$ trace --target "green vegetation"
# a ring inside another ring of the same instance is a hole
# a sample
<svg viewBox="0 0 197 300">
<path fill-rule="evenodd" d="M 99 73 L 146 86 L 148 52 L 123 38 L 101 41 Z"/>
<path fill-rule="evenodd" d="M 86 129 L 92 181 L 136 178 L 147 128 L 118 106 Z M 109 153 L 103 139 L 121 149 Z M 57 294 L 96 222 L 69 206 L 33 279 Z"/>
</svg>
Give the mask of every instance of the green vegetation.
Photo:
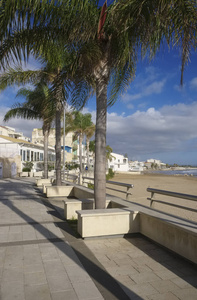
<svg viewBox="0 0 197 300">
<path fill-rule="evenodd" d="M 24 172 L 31 172 L 32 169 L 34 164 L 31 162 L 26 161 L 22 170 Z"/>
</svg>

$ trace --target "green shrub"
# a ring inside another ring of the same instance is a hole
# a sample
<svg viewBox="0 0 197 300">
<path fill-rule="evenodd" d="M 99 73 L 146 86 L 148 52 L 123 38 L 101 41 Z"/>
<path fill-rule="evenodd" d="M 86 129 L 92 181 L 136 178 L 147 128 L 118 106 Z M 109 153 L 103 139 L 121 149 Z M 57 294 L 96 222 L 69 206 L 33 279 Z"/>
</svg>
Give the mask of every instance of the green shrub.
<svg viewBox="0 0 197 300">
<path fill-rule="evenodd" d="M 34 164 L 32 163 L 34 162 L 30 162 L 26 161 L 24 164 L 24 168 L 22 169 L 27 169 L 27 170 L 23 172 L 30 172 Z"/>
<path fill-rule="evenodd" d="M 94 184 L 90 183 L 88 183 L 88 188 L 95 190 L 94 189 Z"/>
<path fill-rule="evenodd" d="M 28 167 L 24 167 L 22 170 L 22 172 L 30 172 L 32 170 Z"/>
<path fill-rule="evenodd" d="M 115 173 L 111 168 L 109 168 L 108 173 L 106 176 L 106 180 L 108 180 L 114 177 Z"/>
</svg>

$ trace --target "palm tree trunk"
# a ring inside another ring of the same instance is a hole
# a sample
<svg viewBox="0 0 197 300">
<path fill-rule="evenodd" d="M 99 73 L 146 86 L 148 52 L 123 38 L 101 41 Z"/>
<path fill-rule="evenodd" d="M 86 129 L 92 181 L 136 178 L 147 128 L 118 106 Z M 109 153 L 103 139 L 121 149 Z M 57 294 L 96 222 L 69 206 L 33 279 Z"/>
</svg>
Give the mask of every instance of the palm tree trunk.
<svg viewBox="0 0 197 300">
<path fill-rule="evenodd" d="M 99 79 L 97 74 L 96 89 L 96 93 L 97 111 L 96 122 L 95 145 L 95 156 L 94 179 L 94 185 L 95 207 L 97 209 L 104 209 L 106 206 L 106 138 L 107 104 L 107 82 L 106 77 L 101 75 Z"/>
<path fill-rule="evenodd" d="M 62 109 L 62 105 L 60 101 L 58 101 L 56 105 L 56 184 L 57 186 L 61 186 L 61 119 Z"/>
<path fill-rule="evenodd" d="M 81 132 L 79 135 L 79 158 L 80 166 L 79 170 L 80 168 L 79 179 L 79 184 L 82 185 L 82 146 L 83 136 Z"/>
<path fill-rule="evenodd" d="M 44 143 L 44 178 L 47 179 L 48 177 L 48 142 L 49 130 L 45 128 L 44 129 L 44 125 L 43 127 Z"/>
<path fill-rule="evenodd" d="M 87 162 L 88 172 L 90 167 L 89 153 L 89 138 L 86 137 L 86 141 L 87 153 Z"/>
</svg>

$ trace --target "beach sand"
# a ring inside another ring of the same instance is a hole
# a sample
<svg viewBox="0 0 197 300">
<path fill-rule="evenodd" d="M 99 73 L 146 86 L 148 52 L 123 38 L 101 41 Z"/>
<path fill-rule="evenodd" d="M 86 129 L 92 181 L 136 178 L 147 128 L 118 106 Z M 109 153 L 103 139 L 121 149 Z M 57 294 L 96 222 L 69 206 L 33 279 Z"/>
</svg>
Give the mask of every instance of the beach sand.
<svg viewBox="0 0 197 300">
<path fill-rule="evenodd" d="M 131 201 L 146 206 L 150 206 L 150 201 L 146 199 L 150 196 L 150 192 L 145 191 L 149 187 L 164 190 L 187 194 L 193 195 L 197 195 L 197 177 L 187 176 L 168 175 L 148 173 L 148 174 L 137 175 L 127 174 L 122 174 L 118 173 L 120 174 L 115 174 L 114 178 L 110 180 L 120 182 L 129 183 L 134 185 L 132 192 Z M 197 201 L 196 202 L 184 199 L 175 198 L 161 195 L 155 195 L 155 199 L 176 204 L 195 209 L 196 212 L 188 211 L 185 209 L 181 209 L 167 205 L 158 203 L 153 203 L 153 208 L 161 211 L 176 215 L 183 218 L 193 221 L 197 222 Z M 122 193 L 115 192 L 107 189 L 108 194 L 109 193 L 125 199 L 125 195 Z M 120 190 L 125 190 L 127 189 L 110 185 L 111 188 L 116 188 Z"/>
</svg>

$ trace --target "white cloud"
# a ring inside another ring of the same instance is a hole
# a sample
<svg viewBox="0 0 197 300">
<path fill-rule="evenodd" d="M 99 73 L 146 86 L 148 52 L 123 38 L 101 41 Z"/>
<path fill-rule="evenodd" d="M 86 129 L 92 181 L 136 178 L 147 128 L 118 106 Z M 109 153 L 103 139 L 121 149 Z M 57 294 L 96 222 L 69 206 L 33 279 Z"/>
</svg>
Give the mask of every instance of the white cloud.
<svg viewBox="0 0 197 300">
<path fill-rule="evenodd" d="M 194 90 L 197 90 L 197 77 L 193 78 L 190 82 L 190 88 Z"/>
<path fill-rule="evenodd" d="M 138 111 L 128 116 L 108 114 L 107 139 L 107 143 L 112 147 L 114 152 L 123 153 L 128 153 L 130 158 L 138 156 L 151 155 L 151 153 L 163 153 L 174 152 L 175 156 L 177 151 L 184 150 L 190 151 L 189 147 L 190 141 L 197 138 L 197 120 L 196 116 L 197 106 L 197 101 L 189 105 L 179 104 L 172 106 L 165 106 L 161 109 L 157 110 L 154 108 L 150 108 L 146 111 Z"/>
<path fill-rule="evenodd" d="M 4 117 L 9 108 L 4 106 L 1 106 L 0 109 L 0 125 L 5 126 L 9 126 L 15 128 L 15 129 L 17 132 L 21 132 L 26 136 L 31 138 L 33 129 L 36 128 L 41 128 L 42 126 L 42 122 L 38 120 L 26 120 L 22 119 L 14 118 L 7 122 L 3 122 Z"/>
</svg>

